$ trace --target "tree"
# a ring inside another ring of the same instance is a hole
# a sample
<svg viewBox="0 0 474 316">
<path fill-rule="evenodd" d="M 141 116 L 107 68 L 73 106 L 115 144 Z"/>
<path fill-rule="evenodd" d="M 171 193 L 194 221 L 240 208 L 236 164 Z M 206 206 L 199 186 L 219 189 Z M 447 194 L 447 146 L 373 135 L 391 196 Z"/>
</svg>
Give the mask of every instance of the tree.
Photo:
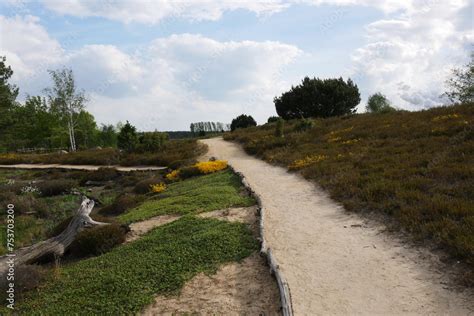
<svg viewBox="0 0 474 316">
<path fill-rule="evenodd" d="M 148 152 L 153 152 L 158 150 L 167 142 L 169 138 L 167 133 L 165 133 L 159 132 L 155 130 L 154 132 L 145 132 L 140 135 L 139 140 L 139 148 L 141 151 Z"/>
<path fill-rule="evenodd" d="M 114 126 L 112 125 L 108 125 L 102 124 L 101 128 L 98 133 L 98 140 L 101 146 L 106 147 L 116 147 L 117 145 L 117 133 Z"/>
<path fill-rule="evenodd" d="M 243 114 L 233 119 L 231 125 L 231 131 L 233 131 L 237 129 L 238 128 L 245 128 L 258 125 L 257 124 L 255 120 L 254 120 L 252 116 Z"/>
<path fill-rule="evenodd" d="M 16 117 L 13 113 L 17 104 L 16 102 L 16 98 L 19 92 L 19 88 L 13 84 L 7 83 L 13 74 L 11 67 L 6 65 L 6 57 L 0 55 L 0 134 L 2 138 L 0 142 L 0 149 L 7 148 L 9 144 L 14 143 L 13 138 L 12 140 L 14 134 L 11 127 L 15 122 Z"/>
<path fill-rule="evenodd" d="M 83 148 L 88 148 L 94 146 L 96 146 L 97 142 L 97 134 L 98 136 L 97 125 L 95 119 L 93 115 L 86 111 L 82 110 L 77 116 L 76 123 L 76 135 L 77 141 L 76 146 Z"/>
<path fill-rule="evenodd" d="M 289 119 L 315 117 L 327 117 L 351 114 L 356 111 L 356 107 L 360 101 L 360 94 L 357 86 L 349 78 L 346 83 L 342 78 L 336 79 L 323 79 L 305 77 L 300 85 L 291 88 L 290 91 L 284 93 L 279 97 L 275 97 L 274 102 L 278 115 L 285 119 Z"/>
<path fill-rule="evenodd" d="M 118 142 L 118 147 L 129 152 L 133 151 L 136 149 L 139 142 L 138 135 L 137 136 L 136 128 L 127 121 L 126 122 L 126 123 L 121 129 L 119 133 L 117 138 Z"/>
<path fill-rule="evenodd" d="M 71 151 L 76 151 L 75 127 L 78 114 L 84 109 L 84 103 L 87 101 L 83 90 L 78 91 L 76 88 L 75 82 L 72 70 L 64 68 L 59 70 L 48 70 L 53 80 L 53 87 L 44 89 L 48 96 L 48 100 L 50 104 L 51 110 L 58 113 L 62 120 L 66 122 L 69 136 Z"/>
<path fill-rule="evenodd" d="M 465 65 L 464 69 L 452 69 L 453 77 L 448 80 L 447 84 L 450 90 L 445 93 L 452 102 L 458 102 L 465 103 L 474 102 L 474 50 L 471 54 L 471 59 L 469 63 Z"/>
<path fill-rule="evenodd" d="M 392 112 L 396 109 L 392 107 L 389 101 L 386 97 L 386 96 L 379 92 L 372 95 L 368 98 L 368 101 L 366 107 L 366 111 L 372 113 L 383 113 Z"/>
</svg>

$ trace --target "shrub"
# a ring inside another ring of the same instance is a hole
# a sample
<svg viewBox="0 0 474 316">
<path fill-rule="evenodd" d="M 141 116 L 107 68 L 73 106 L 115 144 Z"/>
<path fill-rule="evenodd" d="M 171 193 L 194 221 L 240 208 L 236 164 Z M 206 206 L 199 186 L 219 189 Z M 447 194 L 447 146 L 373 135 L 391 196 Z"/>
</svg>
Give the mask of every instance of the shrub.
<svg viewBox="0 0 474 316">
<path fill-rule="evenodd" d="M 294 128 L 294 130 L 298 132 L 302 132 L 310 129 L 314 127 L 314 123 L 313 122 L 311 119 L 300 119 L 296 124 Z"/>
<path fill-rule="evenodd" d="M 166 185 L 163 183 L 157 183 L 159 184 L 154 184 L 150 185 L 150 188 L 151 192 L 156 193 L 160 193 L 166 190 Z"/>
<path fill-rule="evenodd" d="M 21 299 L 25 293 L 36 289 L 45 281 L 48 275 L 48 271 L 44 268 L 38 265 L 20 265 L 15 268 L 15 299 Z M 2 277 L 0 281 L 0 292 L 1 290 L 0 298 L 3 302 L 7 298 L 6 293 L 8 282 L 6 277 Z"/>
<path fill-rule="evenodd" d="M 201 175 L 201 171 L 195 166 L 187 166 L 189 167 L 184 167 L 179 169 L 179 176 L 181 179 L 185 179 Z"/>
<path fill-rule="evenodd" d="M 271 123 L 278 122 L 280 118 L 277 116 L 272 116 L 268 118 L 267 123 Z"/>
<path fill-rule="evenodd" d="M 178 179 L 179 177 L 179 170 L 174 170 L 172 171 L 165 176 L 165 178 L 169 181 L 173 181 Z"/>
<path fill-rule="evenodd" d="M 81 183 L 84 183 L 88 181 L 98 181 L 96 182 L 109 181 L 117 178 L 120 176 L 120 172 L 117 169 L 108 167 L 102 167 L 97 170 L 89 172 L 86 173 L 83 177 Z"/>
<path fill-rule="evenodd" d="M 323 79 L 305 77 L 300 85 L 293 87 L 289 91 L 274 99 L 276 110 L 279 116 L 287 120 L 311 117 L 326 117 L 337 116 L 354 113 L 360 101 L 360 94 L 357 86 L 349 78 L 346 83 L 342 78 L 336 79 Z"/>
<path fill-rule="evenodd" d="M 366 111 L 372 113 L 386 113 L 395 111 L 395 108 L 392 107 L 389 101 L 386 97 L 386 96 L 380 93 L 375 93 L 368 98 L 367 106 L 366 107 Z"/>
<path fill-rule="evenodd" d="M 211 173 L 222 170 L 227 168 L 228 164 L 227 161 L 221 160 L 213 160 L 215 161 L 199 162 L 194 165 L 200 172 L 200 173 L 205 174 Z"/>
<path fill-rule="evenodd" d="M 42 196 L 46 197 L 53 196 L 68 192 L 74 187 L 76 183 L 72 180 L 62 179 L 58 179 L 56 180 L 50 180 L 41 182 L 37 185 L 40 191 Z"/>
<path fill-rule="evenodd" d="M 253 117 L 249 115 L 248 115 L 243 114 L 233 119 L 231 125 L 231 131 L 234 131 L 239 128 L 245 128 L 253 126 L 256 126 L 257 124 Z"/>
<path fill-rule="evenodd" d="M 15 207 L 15 211 L 17 215 L 24 214 L 28 214 L 35 213 L 39 217 L 44 217 L 48 212 L 48 206 L 43 200 L 39 199 L 34 196 L 30 194 L 21 195 L 17 195 L 12 192 L 3 192 L 0 196 L 0 202 L 2 202 L 2 205 L 5 204 L 5 209 L 7 204 L 13 204 Z"/>
<path fill-rule="evenodd" d="M 79 233 L 74 241 L 70 246 L 71 254 L 76 257 L 84 257 L 92 255 L 99 255 L 107 252 L 116 246 L 124 242 L 126 234 L 128 230 L 126 227 L 114 223 L 109 225 L 99 226 L 84 230 Z"/>
<path fill-rule="evenodd" d="M 145 194 L 150 192 L 150 187 L 151 185 L 163 182 L 163 179 L 160 177 L 156 176 L 154 177 L 148 178 L 141 181 L 136 184 L 133 190 L 134 193 L 139 194 Z"/>
<path fill-rule="evenodd" d="M 275 136 L 278 137 L 283 137 L 284 135 L 284 128 L 283 130 L 284 125 L 284 121 L 281 119 L 279 119 L 275 122 L 277 122 L 275 129 Z"/>
<path fill-rule="evenodd" d="M 116 198 L 117 199 L 113 203 L 102 208 L 98 212 L 99 214 L 108 216 L 112 215 L 115 216 L 121 214 L 125 212 L 129 209 L 133 208 L 138 205 L 143 201 L 143 197 L 132 194 L 124 194 Z"/>
</svg>

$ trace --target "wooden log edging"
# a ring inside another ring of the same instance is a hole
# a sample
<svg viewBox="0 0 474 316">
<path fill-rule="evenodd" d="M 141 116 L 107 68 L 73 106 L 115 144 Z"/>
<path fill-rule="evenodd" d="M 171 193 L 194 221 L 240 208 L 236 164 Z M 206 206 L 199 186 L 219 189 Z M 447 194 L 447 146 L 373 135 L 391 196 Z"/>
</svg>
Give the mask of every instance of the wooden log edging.
<svg viewBox="0 0 474 316">
<path fill-rule="evenodd" d="M 282 311 L 283 316 L 293 316 L 293 312 L 290 289 L 288 284 L 283 276 L 278 264 L 271 250 L 267 245 L 264 234 L 264 210 L 262 202 L 260 197 L 251 187 L 245 177 L 242 173 L 237 171 L 229 164 L 229 167 L 234 173 L 238 175 L 242 183 L 251 195 L 257 202 L 259 214 L 259 220 L 260 242 L 261 246 L 260 253 L 266 256 L 267 262 L 270 267 L 270 269 L 276 279 L 279 288 Z"/>
</svg>

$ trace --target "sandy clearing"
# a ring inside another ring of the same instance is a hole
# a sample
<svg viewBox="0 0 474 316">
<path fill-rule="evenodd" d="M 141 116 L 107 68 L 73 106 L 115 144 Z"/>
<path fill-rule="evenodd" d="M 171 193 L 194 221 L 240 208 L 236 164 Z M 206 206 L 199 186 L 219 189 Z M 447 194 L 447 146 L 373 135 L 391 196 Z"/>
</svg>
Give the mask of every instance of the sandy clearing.
<svg viewBox="0 0 474 316">
<path fill-rule="evenodd" d="M 223 141 L 221 138 L 203 140 L 209 147 L 208 157 L 214 156 L 220 159 L 226 159 L 235 169 L 243 174 L 252 188 L 260 197 L 265 210 L 265 237 L 290 287 L 294 311 L 295 315 L 441 315 L 467 315 L 474 314 L 474 297 L 472 292 L 466 291 L 458 293 L 446 286 L 446 276 L 433 269 L 431 263 L 419 258 L 425 255 L 421 250 L 410 248 L 392 236 L 388 236 L 382 232 L 383 227 L 366 222 L 356 215 L 347 213 L 316 186 L 295 174 L 288 173 L 285 169 L 270 165 L 245 153 L 239 145 Z"/>
<path fill-rule="evenodd" d="M 277 284 L 270 284 L 274 281 L 270 274 L 264 258 L 255 252 L 240 263 L 233 263 L 222 266 L 215 274 L 208 276 L 201 273 L 185 284 L 179 296 L 157 296 L 154 302 L 143 311 L 141 315 L 181 315 L 185 314 L 196 315 L 279 315 L 279 296 Z"/>
<path fill-rule="evenodd" d="M 77 165 L 55 164 L 14 164 L 12 165 L 0 165 L 0 168 L 9 169 L 57 169 L 80 170 L 86 170 L 90 171 L 97 170 L 104 167 L 118 169 L 116 170 L 126 172 L 135 171 L 142 171 L 163 170 L 168 167 L 152 166 L 130 166 L 108 165 Z"/>
<path fill-rule="evenodd" d="M 133 223 L 129 225 L 130 231 L 126 237 L 126 243 L 136 240 L 141 236 L 145 234 L 149 231 L 156 227 L 161 226 L 174 221 L 181 217 L 178 215 L 162 215 L 158 216 L 142 221 Z"/>
<path fill-rule="evenodd" d="M 256 252 L 239 263 L 232 263 L 221 266 L 216 273 L 211 275 L 199 274 L 185 284 L 179 295 L 175 296 L 156 296 L 154 302 L 145 308 L 141 315 L 180 315 L 184 314 L 213 315 L 279 315 L 280 308 L 278 287 L 275 280 L 270 274 L 269 269 L 264 259 Z M 231 208 L 198 214 L 199 217 L 241 222 L 248 223 L 254 234 L 258 237 L 258 220 L 256 207 L 249 207 L 245 208 Z"/>
</svg>

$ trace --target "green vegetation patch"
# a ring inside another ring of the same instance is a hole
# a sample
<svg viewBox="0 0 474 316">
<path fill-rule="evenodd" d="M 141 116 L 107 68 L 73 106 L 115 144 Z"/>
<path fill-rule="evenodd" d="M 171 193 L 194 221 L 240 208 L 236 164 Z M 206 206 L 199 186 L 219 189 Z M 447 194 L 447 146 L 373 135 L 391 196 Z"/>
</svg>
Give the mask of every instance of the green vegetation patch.
<svg viewBox="0 0 474 316">
<path fill-rule="evenodd" d="M 302 130 L 300 120 L 286 121 L 282 135 L 275 136 L 276 123 L 239 130 L 224 136 L 228 140 L 241 142 L 247 152 L 258 156 L 269 162 L 278 164 L 301 173 L 306 178 L 315 180 L 349 211 L 368 212 L 387 214 L 394 219 L 393 226 L 402 228 L 420 240 L 432 240 L 443 246 L 455 256 L 474 266 L 474 104 L 466 104 L 413 112 L 401 111 L 379 114 L 364 114 L 324 119 L 311 119 L 312 123 Z"/>
<path fill-rule="evenodd" d="M 191 213 L 196 213 L 231 207 L 255 205 L 255 200 L 244 192 L 239 177 L 228 170 L 170 184 L 165 192 L 152 199 L 148 200 L 136 208 L 118 217 L 121 222 L 128 223 L 143 220 L 155 216 L 166 214 L 178 214 L 183 215 Z"/>
<path fill-rule="evenodd" d="M 228 222 L 211 219 L 200 219 L 189 215 L 172 223 L 154 229 L 142 238 L 132 243 L 121 246 L 104 255 L 79 262 L 62 268 L 59 275 L 49 281 L 36 292 L 31 294 L 18 307 L 21 313 L 31 315 L 83 315 L 87 314 L 118 315 L 135 313 L 151 302 L 155 294 L 176 294 L 184 284 L 199 272 L 214 273 L 220 264 L 232 261 L 239 261 L 251 254 L 258 246 L 245 224 Z"/>
</svg>

